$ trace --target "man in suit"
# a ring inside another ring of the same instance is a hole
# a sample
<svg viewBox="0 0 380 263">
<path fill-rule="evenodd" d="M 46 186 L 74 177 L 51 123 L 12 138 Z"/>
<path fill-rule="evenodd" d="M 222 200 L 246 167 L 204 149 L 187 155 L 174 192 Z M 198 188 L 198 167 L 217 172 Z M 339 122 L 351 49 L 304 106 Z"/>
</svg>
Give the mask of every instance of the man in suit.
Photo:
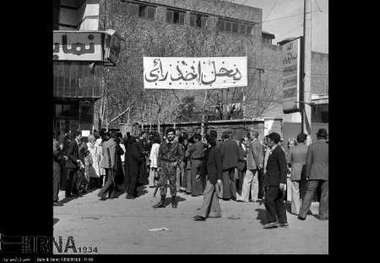
<svg viewBox="0 0 380 263">
<path fill-rule="evenodd" d="M 312 200 L 316 191 L 319 185 L 321 188 L 321 194 L 319 208 L 319 220 L 328 220 L 328 153 L 327 132 L 325 129 L 319 129 L 317 133 L 317 141 L 311 144 L 308 148 L 306 160 L 306 177 L 308 181 L 307 189 L 304 197 L 298 218 L 301 220 L 305 220 L 308 212 L 310 208 Z"/>
<path fill-rule="evenodd" d="M 116 161 L 115 157 L 116 149 L 116 143 L 115 139 L 110 137 L 110 133 L 105 131 L 104 137 L 104 141 L 102 145 L 102 159 L 100 165 L 100 167 L 105 169 L 106 175 L 106 182 L 103 187 L 99 192 L 98 195 L 100 198 L 100 200 L 107 200 L 107 192 L 108 194 L 108 198 L 114 197 L 115 183 L 115 173 Z"/>
<path fill-rule="evenodd" d="M 201 141 L 201 135 L 196 133 L 193 137 L 194 141 L 194 145 L 193 143 L 188 149 L 185 155 L 186 157 L 190 158 L 191 162 L 191 192 L 192 196 L 197 196 L 202 194 L 204 190 L 204 185 L 201 178 L 201 180 L 196 180 L 196 175 L 198 175 L 200 171 L 200 167 L 202 166 L 202 162 L 204 157 L 204 146 L 202 142 Z"/>
<path fill-rule="evenodd" d="M 258 177 L 258 170 L 262 168 L 263 158 L 263 151 L 261 143 L 258 141 L 258 137 L 259 133 L 257 131 L 253 131 L 252 135 L 254 140 L 250 141 L 250 133 L 244 138 L 244 142 L 246 146 L 247 162 L 247 170 L 244 179 L 243 184 L 242 195 L 240 201 L 247 202 L 249 201 L 249 195 L 251 192 L 251 200 L 255 203 L 258 199 L 259 186 Z"/>
<path fill-rule="evenodd" d="M 216 146 L 216 136 L 206 135 L 206 140 L 209 146 L 210 147 L 206 150 L 204 163 L 201 168 L 201 174 L 197 176 L 207 177 L 206 187 L 203 194 L 203 202 L 202 206 L 197 215 L 192 218 L 196 221 L 204 221 L 208 217 L 212 217 L 214 218 L 221 217 L 221 210 L 217 193 L 217 186 L 222 187 L 222 162 L 221 155 L 219 150 Z"/>
<path fill-rule="evenodd" d="M 80 142 L 81 137 L 81 133 L 79 131 L 75 131 L 71 133 L 71 138 L 67 140 L 65 144 L 63 149 L 65 162 L 66 181 L 65 192 L 65 197 L 68 198 L 72 197 L 72 195 L 76 196 L 79 195 L 79 190 L 77 186 L 77 182 L 78 180 L 77 176 L 77 172 L 81 165 L 82 164 L 79 157 L 79 148 L 78 146 Z"/>
<path fill-rule="evenodd" d="M 223 185 L 223 200 L 230 200 L 231 198 L 236 201 L 236 187 L 235 170 L 238 166 L 239 157 L 240 155 L 239 148 L 235 141 L 230 138 L 229 132 L 223 132 L 222 139 L 223 137 L 224 141 L 220 146 L 220 150 L 222 159 L 223 171 L 223 179 L 222 177 Z"/>
<path fill-rule="evenodd" d="M 267 214 L 267 222 L 264 226 L 265 229 L 277 227 L 288 227 L 286 212 L 285 197 L 286 185 L 287 167 L 287 163 L 285 153 L 281 148 L 279 144 L 281 138 L 278 133 L 273 132 L 268 135 L 268 146 L 270 147 L 270 151 L 267 162 L 266 169 L 266 173 L 264 176 L 265 198 L 265 206 Z"/>
</svg>

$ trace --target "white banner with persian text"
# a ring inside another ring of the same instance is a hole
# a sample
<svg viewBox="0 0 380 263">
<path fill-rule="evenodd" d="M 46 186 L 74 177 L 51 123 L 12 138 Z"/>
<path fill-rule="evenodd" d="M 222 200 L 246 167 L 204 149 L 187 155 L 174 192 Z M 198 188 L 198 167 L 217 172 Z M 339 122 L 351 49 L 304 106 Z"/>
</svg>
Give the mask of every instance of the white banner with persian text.
<svg viewBox="0 0 380 263">
<path fill-rule="evenodd" d="M 144 89 L 181 89 L 185 90 L 216 89 L 247 86 L 247 57 L 144 57 L 143 63 L 144 71 Z"/>
<path fill-rule="evenodd" d="M 100 32 L 85 32 L 75 31 L 71 32 L 59 31 L 53 31 L 53 60 L 85 61 L 103 61 L 102 38 Z"/>
</svg>

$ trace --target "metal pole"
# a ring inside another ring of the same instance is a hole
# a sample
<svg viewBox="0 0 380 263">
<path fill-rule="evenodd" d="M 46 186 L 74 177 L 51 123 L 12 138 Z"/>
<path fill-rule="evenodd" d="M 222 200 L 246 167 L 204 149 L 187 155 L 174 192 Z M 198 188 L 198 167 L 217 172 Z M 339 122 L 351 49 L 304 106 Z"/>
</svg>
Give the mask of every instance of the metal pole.
<svg viewBox="0 0 380 263">
<path fill-rule="evenodd" d="M 302 128 L 303 132 L 310 136 L 311 132 L 311 72 L 312 38 L 312 4 L 311 0 L 304 0 L 304 25 L 303 30 L 304 30 L 303 34 L 304 38 L 304 64 L 303 87 L 303 101 L 305 102 L 302 107 Z"/>
</svg>

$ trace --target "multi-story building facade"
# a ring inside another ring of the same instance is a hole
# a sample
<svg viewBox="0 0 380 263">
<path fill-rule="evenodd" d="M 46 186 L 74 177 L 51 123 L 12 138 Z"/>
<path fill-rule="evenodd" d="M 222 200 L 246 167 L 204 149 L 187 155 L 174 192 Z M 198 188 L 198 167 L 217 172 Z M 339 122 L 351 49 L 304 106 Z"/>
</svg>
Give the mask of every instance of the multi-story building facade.
<svg viewBox="0 0 380 263">
<path fill-rule="evenodd" d="M 76 130 L 92 130 L 94 121 L 94 103 L 103 96 L 103 80 L 104 66 L 115 61 L 117 54 L 117 42 L 113 31 L 103 31 L 99 24 L 99 10 L 100 5 L 98 0 L 54 0 L 54 9 L 53 16 L 54 20 L 53 37 L 53 77 L 54 122 L 53 126 L 56 131 L 62 131 L 67 129 Z"/>
<path fill-rule="evenodd" d="M 298 123 L 297 113 L 284 115 L 282 111 L 281 92 L 282 71 L 281 64 L 281 46 L 272 43 L 275 37 L 272 33 L 262 31 L 262 9 L 216 0 L 148 0 L 144 1 L 124 0 L 89 0 L 85 1 L 61 0 L 56 12 L 58 15 L 55 23 L 59 29 L 104 31 L 112 28 L 120 35 L 122 40 L 118 64 L 105 70 L 101 63 L 56 61 L 55 66 L 56 116 L 62 122 L 69 122 L 83 129 L 105 125 L 117 116 L 122 116 L 113 123 L 117 127 L 120 122 L 135 121 L 151 124 L 176 122 L 176 107 L 184 96 L 193 96 L 199 113 L 206 112 L 212 115 L 218 104 L 222 104 L 225 111 L 232 104 L 238 105 L 241 112 L 233 117 L 248 120 L 261 117 L 282 118 L 285 122 Z M 205 98 L 206 91 L 193 91 L 143 90 L 143 56 L 162 57 L 204 57 L 227 56 L 247 56 L 248 65 L 248 86 L 243 88 L 234 88 L 210 91 Z M 326 54 L 313 53 L 313 64 L 312 89 L 314 93 L 319 95 L 318 101 L 325 99 L 328 92 L 327 78 L 328 62 Z M 321 120 L 326 118 L 326 114 L 319 111 L 327 106 L 318 106 L 318 111 L 314 110 L 315 119 Z M 193 120 L 200 121 L 199 114 Z M 71 82 L 70 78 L 77 79 Z"/>
</svg>

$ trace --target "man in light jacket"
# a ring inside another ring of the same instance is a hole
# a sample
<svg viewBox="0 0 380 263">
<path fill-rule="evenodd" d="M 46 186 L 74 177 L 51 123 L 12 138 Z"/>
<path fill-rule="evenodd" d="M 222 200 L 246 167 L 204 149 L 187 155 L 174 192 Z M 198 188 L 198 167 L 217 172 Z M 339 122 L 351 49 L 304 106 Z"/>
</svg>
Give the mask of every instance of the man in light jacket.
<svg viewBox="0 0 380 263">
<path fill-rule="evenodd" d="M 327 131 L 324 129 L 319 129 L 317 133 L 317 141 L 311 144 L 308 149 L 306 160 L 306 177 L 308 181 L 307 189 L 302 204 L 298 218 L 301 220 L 305 220 L 311 205 L 311 203 L 318 186 L 321 186 L 321 194 L 319 208 L 319 220 L 328 220 L 328 154 Z"/>
<path fill-rule="evenodd" d="M 247 170 L 244 178 L 241 198 L 239 198 L 239 201 L 248 202 L 249 200 L 249 195 L 251 192 L 251 200 L 255 203 L 258 199 L 259 186 L 258 177 L 258 170 L 262 168 L 263 158 L 263 151 L 261 143 L 258 140 L 258 132 L 254 130 L 253 135 L 253 139 L 251 143 L 250 138 L 250 133 L 244 138 L 244 142 L 246 147 L 247 161 Z"/>
<path fill-rule="evenodd" d="M 103 157 L 100 166 L 105 169 L 106 175 L 106 182 L 102 189 L 99 191 L 98 195 L 101 199 L 99 200 L 106 200 L 107 198 L 106 196 L 108 192 L 108 197 L 109 199 L 112 195 L 114 191 L 115 185 L 114 171 L 115 165 L 115 158 L 116 144 L 117 144 L 114 138 L 110 138 L 110 135 L 108 131 L 104 135 L 104 141 L 102 147 L 102 153 Z"/>
</svg>

